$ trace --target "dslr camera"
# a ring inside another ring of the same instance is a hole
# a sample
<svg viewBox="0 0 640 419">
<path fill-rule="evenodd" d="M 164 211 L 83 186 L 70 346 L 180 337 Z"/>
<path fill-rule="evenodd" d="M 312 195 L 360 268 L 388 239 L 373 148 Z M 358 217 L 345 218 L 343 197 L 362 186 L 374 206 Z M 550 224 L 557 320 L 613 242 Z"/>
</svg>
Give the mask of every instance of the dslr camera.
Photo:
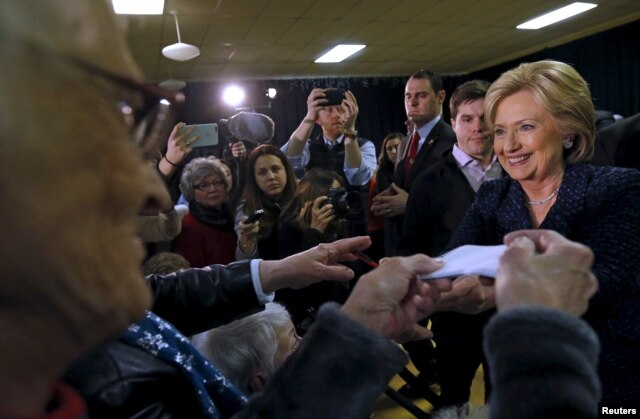
<svg viewBox="0 0 640 419">
<path fill-rule="evenodd" d="M 329 189 L 325 203 L 333 205 L 333 210 L 337 219 L 354 219 L 362 214 L 363 208 L 361 198 L 359 193 L 354 191 L 347 191 L 342 187 L 338 188 L 333 188 Z"/>
</svg>

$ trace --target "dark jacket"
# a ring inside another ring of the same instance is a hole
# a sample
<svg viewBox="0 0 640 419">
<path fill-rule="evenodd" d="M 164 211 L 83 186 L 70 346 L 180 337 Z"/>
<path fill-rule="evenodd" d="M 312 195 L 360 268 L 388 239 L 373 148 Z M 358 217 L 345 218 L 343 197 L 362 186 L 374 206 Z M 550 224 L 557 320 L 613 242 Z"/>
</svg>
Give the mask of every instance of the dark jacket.
<svg viewBox="0 0 640 419">
<path fill-rule="evenodd" d="M 492 419 L 567 418 L 582 419 L 598 417 L 598 404 L 600 389 L 596 367 L 599 349 L 598 340 L 593 330 L 582 320 L 561 310 L 543 307 L 527 306 L 505 310 L 497 314 L 484 329 L 485 351 L 489 360 L 490 372 L 494 390 L 492 394 L 489 412 Z"/>
<path fill-rule="evenodd" d="M 440 159 L 445 152 L 453 147 L 456 142 L 456 136 L 451 126 L 440 119 L 431 130 L 423 145 L 418 152 L 414 163 L 411 168 L 409 178 L 409 182 L 405 184 L 404 173 L 404 163 L 408 147 L 409 139 L 405 139 L 400 145 L 398 149 L 399 160 L 396 166 L 394 177 L 394 183 L 405 191 L 410 192 L 411 186 L 416 178 L 436 161 Z"/>
<path fill-rule="evenodd" d="M 440 119 L 432 129 L 418 153 L 410 171 L 409 181 L 405 183 L 404 168 L 404 164 L 407 152 L 409 139 L 403 140 L 398 149 L 398 153 L 399 159 L 395 169 L 394 178 L 394 183 L 399 187 L 410 194 L 413 182 L 419 175 L 430 167 L 436 162 L 441 159 L 443 154 L 452 148 L 456 141 L 456 137 L 452 127 Z M 392 256 L 396 255 L 396 249 L 402 229 L 404 215 L 398 215 L 386 219 L 385 226 L 385 249 L 387 256 Z"/>
<path fill-rule="evenodd" d="M 65 375 L 64 380 L 77 389 L 85 399 L 91 418 L 197 418 L 202 417 L 193 387 L 181 372 L 171 365 L 138 348 L 121 341 L 113 341 L 93 352 L 75 364 Z M 148 275 L 147 280 L 154 295 L 153 311 L 174 325 L 187 336 L 207 330 L 261 310 L 262 306 L 258 302 L 252 282 L 249 260 L 227 266 L 216 265 L 203 269 L 191 269 L 165 276 Z"/>
<path fill-rule="evenodd" d="M 459 167 L 450 149 L 443 155 L 442 160 L 435 163 L 416 178 L 406 206 L 403 228 L 398 245 L 398 255 L 406 256 L 421 253 L 434 257 L 438 256 L 443 253 L 451 237 L 457 228 L 474 199 L 475 193 Z"/>
<path fill-rule="evenodd" d="M 357 191 L 368 191 L 369 181 L 363 185 L 351 185 L 348 181 L 344 173 L 345 155 L 345 148 L 344 141 L 335 144 L 330 151 L 324 143 L 324 137 L 321 135 L 309 141 L 309 161 L 306 167 L 307 171 L 316 168 L 326 169 L 334 172 L 338 174 L 342 177 L 343 183 L 347 189 Z M 358 144 L 361 148 L 368 140 L 361 138 L 357 138 Z"/>
<path fill-rule="evenodd" d="M 340 312 L 336 306 L 326 306 L 321 309 L 316 322 L 298 349 L 272 377 L 263 393 L 252 398 L 246 408 L 236 414 L 233 418 L 325 418 L 329 417 L 352 418 L 368 417 L 376 401 L 390 380 L 407 362 L 406 355 L 392 342 L 376 333 L 364 328 Z M 90 418 L 130 418 L 195 419 L 203 417 L 194 393 L 194 388 L 177 369 L 142 350 L 118 341 L 109 344 L 76 363 L 65 375 L 64 380 L 77 389 L 85 399 Z M 147 277 L 155 296 L 153 311 L 169 320 L 185 334 L 192 334 L 227 322 L 260 309 L 251 281 L 249 262 L 245 261 L 228 266 L 213 266 L 203 269 L 194 269 L 163 277 L 155 276 Z"/>
</svg>

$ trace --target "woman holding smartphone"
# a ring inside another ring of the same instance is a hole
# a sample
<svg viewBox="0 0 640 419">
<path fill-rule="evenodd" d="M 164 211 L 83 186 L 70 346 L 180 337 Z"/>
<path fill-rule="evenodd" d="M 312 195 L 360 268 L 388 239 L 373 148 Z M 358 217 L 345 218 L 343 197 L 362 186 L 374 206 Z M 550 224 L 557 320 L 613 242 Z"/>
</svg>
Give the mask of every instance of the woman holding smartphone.
<svg viewBox="0 0 640 419">
<path fill-rule="evenodd" d="M 266 260 L 277 259 L 277 251 L 276 224 L 282 208 L 292 200 L 296 187 L 296 180 L 292 167 L 283 153 L 276 147 L 269 145 L 261 145 L 252 151 L 248 158 L 247 166 L 248 172 L 240 203 L 237 209 L 235 219 L 236 231 L 238 238 L 236 250 L 236 260 L 240 260 L 259 257 Z M 259 210 L 264 210 L 256 221 L 247 219 Z"/>
</svg>

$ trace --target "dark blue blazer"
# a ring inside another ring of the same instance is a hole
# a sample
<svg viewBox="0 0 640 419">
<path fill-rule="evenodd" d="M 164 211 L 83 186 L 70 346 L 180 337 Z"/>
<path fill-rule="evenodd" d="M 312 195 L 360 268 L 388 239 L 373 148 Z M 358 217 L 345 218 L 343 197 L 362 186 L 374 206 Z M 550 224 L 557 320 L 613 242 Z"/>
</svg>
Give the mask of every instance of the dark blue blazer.
<svg viewBox="0 0 640 419">
<path fill-rule="evenodd" d="M 589 246 L 595 254 L 593 270 L 599 282 L 599 290 L 592 299 L 585 317 L 598 334 L 602 347 L 599 370 L 603 386 L 603 401 L 630 402 L 640 400 L 640 382 L 637 378 L 640 373 L 640 174 L 637 170 L 579 164 L 567 167 L 557 199 L 539 228 L 555 230 L 570 239 Z M 474 202 L 448 246 L 452 248 L 465 244 L 495 245 L 501 244 L 506 233 L 517 230 L 534 228 L 525 202 L 527 198 L 519 183 L 509 178 L 483 184 Z"/>
</svg>

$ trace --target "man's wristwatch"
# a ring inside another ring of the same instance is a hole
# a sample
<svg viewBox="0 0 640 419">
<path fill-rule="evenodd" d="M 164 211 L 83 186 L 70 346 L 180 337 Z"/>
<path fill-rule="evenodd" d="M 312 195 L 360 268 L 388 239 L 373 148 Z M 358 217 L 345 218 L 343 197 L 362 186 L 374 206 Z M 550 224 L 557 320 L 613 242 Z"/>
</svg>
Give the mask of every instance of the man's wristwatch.
<svg viewBox="0 0 640 419">
<path fill-rule="evenodd" d="M 355 130 L 351 131 L 345 131 L 344 134 L 345 137 L 354 140 L 357 138 L 357 133 L 359 133 Z"/>
</svg>

